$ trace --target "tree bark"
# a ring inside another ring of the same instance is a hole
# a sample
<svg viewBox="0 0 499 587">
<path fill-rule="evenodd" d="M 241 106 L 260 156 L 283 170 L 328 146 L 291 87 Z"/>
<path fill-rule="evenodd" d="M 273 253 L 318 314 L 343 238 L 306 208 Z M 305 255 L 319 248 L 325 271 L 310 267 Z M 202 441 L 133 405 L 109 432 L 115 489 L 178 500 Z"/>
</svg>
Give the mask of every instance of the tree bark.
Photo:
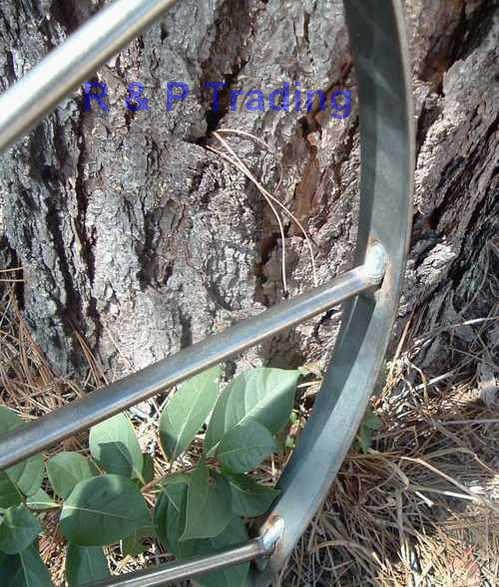
<svg viewBox="0 0 499 587">
<path fill-rule="evenodd" d="M 269 143 L 270 153 L 254 142 L 236 137 L 226 138 L 254 173 L 303 222 L 313 240 L 320 282 L 332 277 L 350 266 L 356 231 L 360 159 L 357 106 L 347 120 L 333 120 L 329 112 L 231 111 L 228 89 L 262 89 L 267 93 L 287 82 L 312 90 L 350 89 L 356 97 L 354 76 L 340 0 L 312 0 L 301 3 L 275 0 L 182 0 L 167 16 L 98 72 L 96 79 L 108 85 L 110 112 L 84 111 L 81 92 L 68 100 L 0 160 L 0 192 L 4 200 L 4 241 L 23 268 L 25 282 L 18 292 L 25 316 L 47 357 L 63 373 L 82 369 L 83 360 L 75 332 L 79 332 L 114 377 L 144 366 L 283 299 L 279 268 L 283 243 L 273 216 L 253 185 L 208 148 L 212 131 L 224 127 L 250 132 Z M 464 308 L 467 318 L 487 313 L 495 300 L 492 290 L 483 288 L 471 299 L 482 279 L 484 255 L 493 255 L 497 229 L 497 105 L 499 101 L 497 54 L 498 15 L 493 0 L 408 0 L 405 5 L 413 68 L 418 153 L 413 236 L 399 326 L 412 315 L 416 334 L 456 320 Z M 4 90 L 103 5 L 95 0 L 21 0 L 0 5 L 0 82 Z M 323 361 L 333 346 L 340 315 L 335 309 L 246 355 L 291 367 L 309 360 Z M 311 262 L 303 235 L 286 219 L 287 270 L 290 296 L 313 286 Z M 423 350 L 422 365 L 437 370 L 453 358 L 444 334 Z M 123 107 L 129 82 L 143 82 L 150 109 L 133 113 Z M 192 96 L 166 112 L 164 84 L 172 80 L 188 83 Z M 211 94 L 203 88 L 206 81 L 227 82 L 220 112 L 213 112 Z"/>
</svg>

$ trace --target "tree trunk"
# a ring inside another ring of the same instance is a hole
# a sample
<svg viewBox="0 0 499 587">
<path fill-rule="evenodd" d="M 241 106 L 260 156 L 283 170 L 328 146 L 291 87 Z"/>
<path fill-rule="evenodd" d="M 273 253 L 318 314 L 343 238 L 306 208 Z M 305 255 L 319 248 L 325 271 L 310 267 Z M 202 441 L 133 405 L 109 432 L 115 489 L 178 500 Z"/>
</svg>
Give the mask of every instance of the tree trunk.
<svg viewBox="0 0 499 587">
<path fill-rule="evenodd" d="M 350 267 L 355 238 L 359 180 L 359 145 L 355 82 L 340 0 L 293 2 L 253 0 L 181 0 L 172 12 L 100 70 L 96 78 L 109 87 L 109 112 L 85 111 L 80 91 L 0 159 L 0 194 L 4 200 L 5 243 L 24 270 L 24 283 L 17 294 L 38 343 L 61 373 L 82 369 L 83 360 L 75 331 L 81 334 L 114 377 L 144 366 L 279 301 L 284 295 L 279 268 L 283 243 L 272 213 L 253 185 L 208 146 L 224 149 L 210 137 L 213 130 L 226 127 L 252 133 L 270 145 L 271 153 L 250 140 L 224 135 L 255 175 L 302 221 L 313 241 L 320 282 Z M 498 152 L 497 13 L 492 0 L 407 0 L 406 13 L 412 57 L 418 148 L 413 239 L 399 324 L 412 315 L 415 333 L 457 320 L 463 309 L 468 317 L 488 312 L 495 300 L 488 287 L 471 297 L 483 280 L 483 259 L 496 249 L 490 244 L 497 235 L 497 178 L 494 174 Z M 0 5 L 0 82 L 4 90 L 100 7 L 98 0 L 21 0 Z M 266 94 L 285 83 L 301 82 L 303 90 L 351 89 L 355 100 L 351 116 L 337 121 L 327 112 L 248 111 L 244 106 L 232 112 L 228 89 L 262 89 Z M 340 316 L 336 309 L 253 351 L 247 357 L 292 366 L 307 360 L 323 360 L 332 347 Z M 285 219 L 288 285 L 290 296 L 313 286 L 312 264 L 304 238 L 294 224 Z M 150 110 L 131 112 L 123 105 L 129 82 L 143 83 Z M 452 358 L 445 338 L 440 337 L 424 350 L 429 371 L 438 357 L 438 369 Z M 170 81 L 186 82 L 192 93 L 167 113 L 164 86 Z M 226 82 L 219 113 L 214 110 L 206 81 Z"/>
</svg>

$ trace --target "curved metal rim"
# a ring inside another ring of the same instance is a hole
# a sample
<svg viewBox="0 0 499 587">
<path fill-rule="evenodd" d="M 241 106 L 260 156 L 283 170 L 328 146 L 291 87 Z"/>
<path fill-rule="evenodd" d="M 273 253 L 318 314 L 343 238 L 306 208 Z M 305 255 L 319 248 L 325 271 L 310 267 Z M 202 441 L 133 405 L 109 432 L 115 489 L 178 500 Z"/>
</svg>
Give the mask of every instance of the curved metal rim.
<svg viewBox="0 0 499 587">
<path fill-rule="evenodd" d="M 322 504 L 351 445 L 381 371 L 399 301 L 402 276 L 404 272 L 411 224 L 411 204 L 414 162 L 414 135 L 409 63 L 402 9 L 399 0 L 343 0 L 358 82 L 361 142 L 361 192 L 358 237 L 355 262 L 364 262 L 369 245 L 377 241 L 385 247 L 388 263 L 382 288 L 374 293 L 362 295 L 344 305 L 341 330 L 334 353 L 313 411 L 279 483 L 282 492 L 269 517 L 279 516 L 284 522 L 284 533 L 269 561 L 260 562 L 260 571 L 255 574 L 255 584 L 267 585 L 283 567 L 299 539 Z"/>
</svg>

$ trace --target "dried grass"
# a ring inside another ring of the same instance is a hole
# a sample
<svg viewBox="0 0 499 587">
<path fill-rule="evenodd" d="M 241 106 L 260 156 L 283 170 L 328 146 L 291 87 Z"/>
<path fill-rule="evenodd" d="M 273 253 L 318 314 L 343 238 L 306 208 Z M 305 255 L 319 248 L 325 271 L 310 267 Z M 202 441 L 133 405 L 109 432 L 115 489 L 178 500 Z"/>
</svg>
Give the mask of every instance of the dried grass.
<svg viewBox="0 0 499 587">
<path fill-rule="evenodd" d="M 351 452 L 344 464 L 327 501 L 312 526 L 303 538 L 282 578 L 282 585 L 408 585 L 449 586 L 496 585 L 499 555 L 499 414 L 477 401 L 472 386 L 460 385 L 446 391 L 445 395 L 435 394 L 428 404 L 416 396 L 407 401 L 402 412 L 390 402 L 377 410 L 384 423 L 367 455 Z"/>
</svg>

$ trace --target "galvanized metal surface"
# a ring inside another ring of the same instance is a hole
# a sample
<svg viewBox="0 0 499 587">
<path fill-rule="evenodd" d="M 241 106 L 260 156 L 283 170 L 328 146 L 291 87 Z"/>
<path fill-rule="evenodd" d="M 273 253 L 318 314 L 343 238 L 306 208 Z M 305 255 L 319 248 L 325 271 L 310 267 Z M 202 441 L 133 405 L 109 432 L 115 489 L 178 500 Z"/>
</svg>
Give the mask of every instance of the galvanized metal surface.
<svg viewBox="0 0 499 587">
<path fill-rule="evenodd" d="M 119 585 L 123 587 L 157 587 L 171 584 L 187 577 L 195 578 L 208 572 L 213 572 L 221 569 L 270 556 L 274 550 L 277 543 L 281 537 L 284 529 L 284 521 L 275 517 L 262 535 L 244 544 L 209 556 L 198 557 L 185 561 L 174 562 L 131 574 L 112 578 L 93 584 L 93 587 L 109 587 Z"/>
<path fill-rule="evenodd" d="M 208 556 L 198 557 L 184 561 L 174 562 L 170 564 L 162 565 L 153 568 L 123 576 L 118 576 L 93 584 L 93 587 L 110 587 L 119 585 L 123 587 L 157 587 L 173 584 L 185 578 L 195 578 L 201 575 L 219 570 L 235 565 L 252 561 L 271 554 L 263 548 L 261 539 L 255 539 L 241 546 Z"/>
<path fill-rule="evenodd" d="M 372 269 L 379 264 L 380 249 L 373 249 L 374 260 L 348 272 L 325 285 L 314 289 L 271 308 L 252 318 L 238 323 L 219 334 L 210 337 L 123 379 L 96 391 L 27 425 L 20 429 L 0 438 L 0 470 L 12 465 L 54 444 L 160 392 L 250 347 L 283 330 L 325 311 L 335 305 L 378 285 L 383 275 Z"/>
<path fill-rule="evenodd" d="M 44 116 L 54 109 L 59 102 L 96 71 L 98 67 L 107 61 L 132 39 L 156 20 L 161 14 L 174 5 L 176 0 L 118 0 L 101 11 L 76 32 L 70 36 L 66 42 L 52 52 L 17 83 L 0 97 L 0 153 Z"/>
<path fill-rule="evenodd" d="M 204 574 L 255 560 L 270 554 L 263 550 L 260 539 L 250 541 L 242 546 L 215 554 L 172 563 L 168 565 L 162 565 L 128 575 L 114 577 L 97 583 L 92 583 L 93 587 L 110 587 L 118 585 L 122 587 L 157 587 L 174 584 L 186 578 L 192 579 Z"/>
</svg>

